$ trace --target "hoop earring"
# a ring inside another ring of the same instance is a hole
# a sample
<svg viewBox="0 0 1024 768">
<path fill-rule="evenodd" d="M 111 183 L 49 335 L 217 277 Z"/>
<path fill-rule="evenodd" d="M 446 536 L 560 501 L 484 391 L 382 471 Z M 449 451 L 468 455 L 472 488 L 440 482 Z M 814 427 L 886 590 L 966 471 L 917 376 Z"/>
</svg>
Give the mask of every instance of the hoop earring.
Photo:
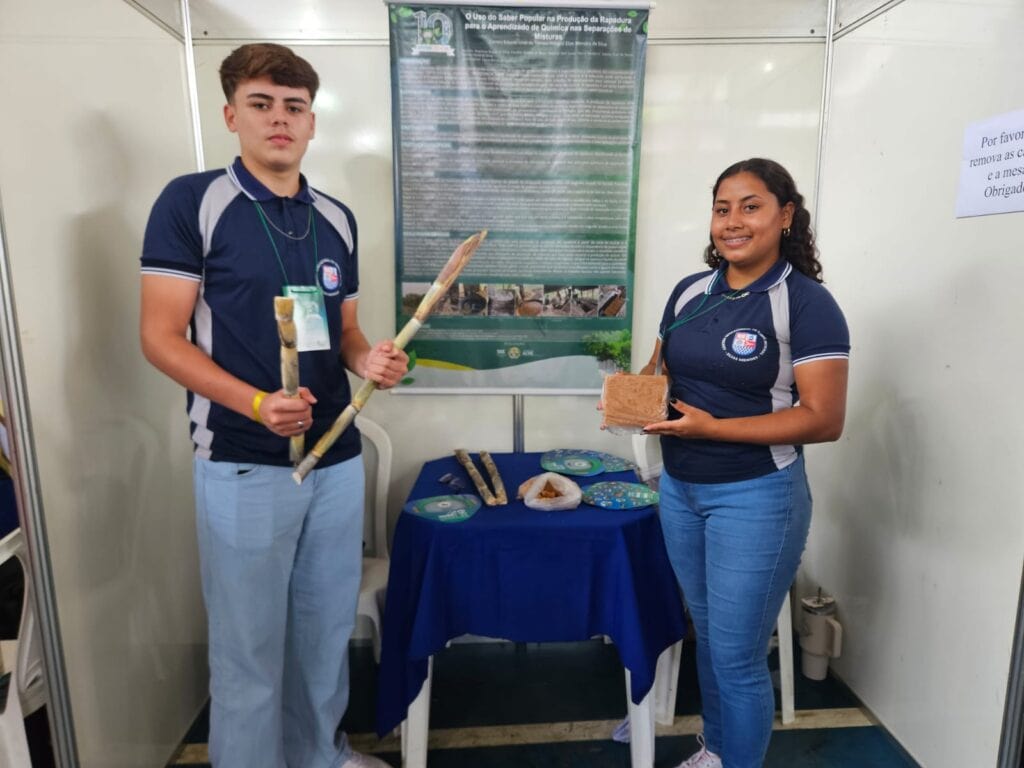
<svg viewBox="0 0 1024 768">
<path fill-rule="evenodd" d="M 782 229 L 782 236 L 785 237 L 789 237 L 791 231 L 789 227 Z"/>
</svg>

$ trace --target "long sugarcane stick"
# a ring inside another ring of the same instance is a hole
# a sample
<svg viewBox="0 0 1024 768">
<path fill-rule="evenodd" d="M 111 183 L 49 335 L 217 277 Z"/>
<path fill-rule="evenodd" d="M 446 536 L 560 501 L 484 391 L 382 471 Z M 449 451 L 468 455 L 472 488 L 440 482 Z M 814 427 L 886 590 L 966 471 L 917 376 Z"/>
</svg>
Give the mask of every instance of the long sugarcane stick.
<svg viewBox="0 0 1024 768">
<path fill-rule="evenodd" d="M 472 460 L 467 451 L 463 449 L 458 449 L 454 451 L 455 456 L 470 477 L 483 501 L 488 506 L 497 506 L 499 502 L 495 494 L 489 489 Z"/>
<path fill-rule="evenodd" d="M 294 310 L 294 299 L 290 297 L 274 297 L 274 308 L 280 340 L 280 360 L 282 387 L 285 394 L 293 398 L 298 397 L 299 379 L 299 368 L 296 329 L 293 316 Z M 289 455 L 293 466 L 299 465 L 304 453 L 304 434 L 289 437 Z"/>
<path fill-rule="evenodd" d="M 484 230 L 465 239 L 455 250 L 421 301 L 413 316 L 401 330 L 392 342 L 396 349 L 402 350 L 421 328 L 436 304 L 447 292 L 486 236 L 488 231 Z M 350 425 L 377 387 L 376 382 L 367 380 L 356 392 L 351 401 L 328 430 L 298 465 L 291 476 L 299 485 L 343 432 Z"/>
<path fill-rule="evenodd" d="M 488 475 L 494 488 L 494 493 L 489 489 L 467 451 L 463 449 L 455 449 L 454 455 L 469 475 L 485 504 L 489 506 L 507 505 L 508 500 L 504 486 L 496 465 L 488 452 L 481 450 L 479 453 L 481 461 L 487 469 Z"/>
<path fill-rule="evenodd" d="M 486 468 L 489 476 L 494 487 L 494 494 L 499 505 L 503 505 L 508 503 L 506 491 L 497 467 L 490 455 L 487 451 L 481 450 L 479 454 L 482 462 Z"/>
</svg>

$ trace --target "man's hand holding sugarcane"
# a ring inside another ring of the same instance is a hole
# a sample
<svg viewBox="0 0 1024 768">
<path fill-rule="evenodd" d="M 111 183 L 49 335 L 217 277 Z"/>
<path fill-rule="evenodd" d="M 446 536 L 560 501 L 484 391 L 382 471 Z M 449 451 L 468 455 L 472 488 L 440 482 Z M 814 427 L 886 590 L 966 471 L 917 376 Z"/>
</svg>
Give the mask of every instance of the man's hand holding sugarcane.
<svg viewBox="0 0 1024 768">
<path fill-rule="evenodd" d="M 290 437 L 305 433 L 312 424 L 312 407 L 318 400 L 308 388 L 299 386 L 297 397 L 289 397 L 283 389 L 266 394 L 258 404 L 259 421 L 274 434 L 284 437 Z M 408 372 L 408 355 L 402 350 L 395 348 L 390 340 L 379 342 L 372 347 L 362 338 L 361 351 L 353 355 L 354 365 L 347 366 L 365 380 L 374 382 L 378 389 L 386 389 L 396 386 Z"/>
<path fill-rule="evenodd" d="M 408 372 L 408 355 L 402 350 L 396 348 L 389 339 L 378 343 L 366 351 L 362 366 L 356 368 L 356 372 L 365 380 L 374 382 L 378 389 L 387 389 L 396 386 Z"/>
<path fill-rule="evenodd" d="M 299 387 L 297 397 L 288 396 L 283 388 L 259 398 L 256 410 L 259 416 L 259 421 L 269 430 L 280 437 L 292 437 L 306 432 L 312 424 L 312 406 L 318 401 L 307 387 Z"/>
<path fill-rule="evenodd" d="M 258 409 L 261 423 L 275 434 L 286 438 L 305 433 L 312 424 L 312 407 L 318 400 L 308 388 L 299 386 L 297 398 L 288 396 L 283 389 L 267 394 L 260 403 Z M 374 382 L 378 389 L 388 389 L 397 385 L 408 372 L 408 355 L 402 350 L 395 348 L 390 339 L 371 346 L 363 339 L 361 352 L 353 355 L 354 364 L 347 366 L 365 380 Z"/>
<path fill-rule="evenodd" d="M 342 360 L 348 370 L 367 381 L 372 381 L 381 389 L 391 388 L 398 384 L 407 372 L 408 356 L 404 351 L 395 347 L 389 339 L 371 346 L 365 337 L 359 324 L 357 309 L 358 300 L 347 300 L 342 305 L 341 312 L 342 316 L 340 350 Z"/>
<path fill-rule="evenodd" d="M 426 321 L 438 300 L 449 290 L 477 248 L 487 236 L 487 231 L 483 230 L 471 236 L 459 244 L 419 303 L 412 317 L 403 327 L 392 342 L 386 342 L 372 349 L 387 358 L 402 350 Z M 367 364 L 364 370 L 369 378 L 354 394 L 351 401 L 296 467 L 291 476 L 299 485 L 321 458 L 353 420 L 378 386 L 372 377 L 380 371 L 376 364 L 373 369 Z M 361 355 L 363 363 L 382 363 L 376 353 L 368 358 L 364 350 L 369 347 L 357 325 L 354 300 L 342 303 L 342 336 L 341 357 L 351 371 Z M 384 364 L 388 372 L 384 379 L 397 384 L 402 375 L 396 376 L 391 364 Z M 395 361 L 402 359 L 396 356 Z"/>
<path fill-rule="evenodd" d="M 312 407 L 318 400 L 308 388 L 299 386 L 297 398 L 288 396 L 283 389 L 267 394 L 259 404 L 258 409 L 261 423 L 275 434 L 286 438 L 305 433 L 312 424 Z M 378 389 L 386 389 L 396 386 L 408 372 L 408 354 L 394 346 L 390 340 L 379 342 L 372 347 L 362 338 L 361 352 L 353 355 L 355 364 L 347 366 L 365 380 L 374 382 Z"/>
</svg>

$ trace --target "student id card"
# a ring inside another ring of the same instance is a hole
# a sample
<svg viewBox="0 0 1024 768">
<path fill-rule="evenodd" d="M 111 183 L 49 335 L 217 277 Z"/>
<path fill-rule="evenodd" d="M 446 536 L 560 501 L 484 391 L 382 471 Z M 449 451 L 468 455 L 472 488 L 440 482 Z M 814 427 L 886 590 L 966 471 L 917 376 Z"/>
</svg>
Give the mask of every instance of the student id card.
<svg viewBox="0 0 1024 768">
<path fill-rule="evenodd" d="M 330 341 L 325 306 L 321 289 L 317 286 L 284 285 L 284 295 L 294 299 L 294 321 L 296 328 L 297 352 L 330 350 Z"/>
</svg>

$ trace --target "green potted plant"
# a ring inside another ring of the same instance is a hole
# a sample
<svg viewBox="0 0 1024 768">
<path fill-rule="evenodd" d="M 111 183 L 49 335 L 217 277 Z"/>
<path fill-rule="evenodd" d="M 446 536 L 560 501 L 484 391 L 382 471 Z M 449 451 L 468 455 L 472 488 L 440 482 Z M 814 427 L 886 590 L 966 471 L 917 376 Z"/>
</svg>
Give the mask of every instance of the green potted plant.
<svg viewBox="0 0 1024 768">
<path fill-rule="evenodd" d="M 612 373 L 618 371 L 629 372 L 631 365 L 631 331 L 627 329 L 616 331 L 605 331 L 588 334 L 583 337 L 584 350 L 588 354 L 593 356 L 598 360 L 599 368 L 603 373 Z"/>
</svg>

